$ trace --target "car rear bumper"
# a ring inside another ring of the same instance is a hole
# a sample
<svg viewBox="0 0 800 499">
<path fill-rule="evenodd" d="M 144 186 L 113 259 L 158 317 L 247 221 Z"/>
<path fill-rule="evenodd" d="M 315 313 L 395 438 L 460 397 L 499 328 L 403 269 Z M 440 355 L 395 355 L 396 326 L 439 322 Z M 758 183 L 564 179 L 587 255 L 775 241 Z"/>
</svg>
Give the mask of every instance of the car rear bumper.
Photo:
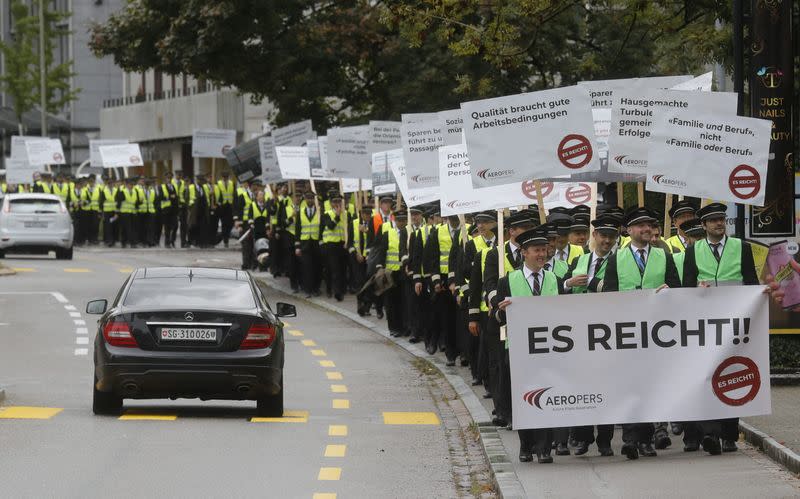
<svg viewBox="0 0 800 499">
<path fill-rule="evenodd" d="M 73 244 L 73 230 L 56 231 L 43 234 L 36 234 L 0 229 L 0 249 L 49 247 L 52 248 L 70 248 Z"/>
</svg>

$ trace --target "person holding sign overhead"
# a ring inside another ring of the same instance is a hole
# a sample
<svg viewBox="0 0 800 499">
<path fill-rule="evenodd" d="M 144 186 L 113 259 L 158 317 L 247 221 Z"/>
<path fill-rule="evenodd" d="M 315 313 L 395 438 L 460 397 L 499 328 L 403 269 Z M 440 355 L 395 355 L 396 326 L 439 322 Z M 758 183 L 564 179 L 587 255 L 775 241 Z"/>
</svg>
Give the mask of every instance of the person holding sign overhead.
<svg viewBox="0 0 800 499">
<path fill-rule="evenodd" d="M 516 239 L 520 247 L 523 261 L 520 268 L 499 279 L 496 293 L 492 301 L 492 311 L 494 319 L 502 326 L 506 324 L 506 309 L 512 305 L 511 297 L 526 296 L 557 296 L 563 284 L 554 273 L 543 269 L 547 256 L 547 246 L 548 242 L 546 229 L 541 226 L 518 235 Z M 521 462 L 530 462 L 535 451 L 538 463 L 553 463 L 551 452 L 554 433 L 552 428 L 544 429 L 523 429 L 518 431 L 520 442 L 519 458 Z M 522 346 L 509 345 L 509 348 L 518 348 Z"/>
<path fill-rule="evenodd" d="M 626 246 L 619 248 L 614 256 L 609 259 L 603 280 L 597 284 L 597 290 L 605 292 L 618 291 L 628 291 L 638 289 L 654 289 L 658 290 L 668 287 L 678 288 L 681 284 L 672 255 L 661 249 L 651 245 L 652 225 L 656 220 L 648 209 L 641 207 L 634 207 L 626 213 L 624 223 L 628 230 L 630 241 Z M 623 423 L 623 444 L 621 452 L 630 460 L 637 459 L 641 453 L 648 458 L 658 455 L 651 444 L 655 430 L 654 423 Z"/>
</svg>

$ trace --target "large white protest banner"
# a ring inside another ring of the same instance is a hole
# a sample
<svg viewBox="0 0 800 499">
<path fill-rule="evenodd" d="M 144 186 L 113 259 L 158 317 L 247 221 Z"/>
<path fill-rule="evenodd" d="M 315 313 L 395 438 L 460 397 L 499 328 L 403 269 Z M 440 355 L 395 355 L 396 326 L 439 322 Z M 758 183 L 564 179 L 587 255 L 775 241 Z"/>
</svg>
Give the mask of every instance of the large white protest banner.
<svg viewBox="0 0 800 499">
<path fill-rule="evenodd" d="M 132 143 L 128 144 L 124 144 L 100 146 L 99 149 L 103 167 L 107 168 L 120 167 L 143 166 L 142 157 L 138 143 Z"/>
<path fill-rule="evenodd" d="M 463 140 L 463 120 L 460 108 L 437 113 L 443 137 L 443 145 L 454 145 L 461 144 Z"/>
<path fill-rule="evenodd" d="M 126 139 L 90 139 L 89 143 L 90 153 L 90 166 L 95 167 L 101 167 L 103 166 L 99 151 L 99 146 L 126 144 L 130 141 Z"/>
<path fill-rule="evenodd" d="M 442 130 L 438 113 L 419 113 L 415 114 L 403 114 L 401 118 L 402 146 L 407 177 L 408 186 L 415 189 L 422 188 L 437 187 L 439 183 L 438 172 L 438 149 L 443 143 Z"/>
<path fill-rule="evenodd" d="M 302 146 L 308 141 L 316 137 L 311 120 L 304 120 L 304 121 L 296 123 L 272 130 L 272 135 L 275 147 L 292 146 Z"/>
<path fill-rule="evenodd" d="M 439 167 L 440 185 L 439 190 L 442 216 L 449 216 L 487 210 L 529 205 L 537 202 L 537 197 L 534 180 L 477 189 L 473 188 L 470 173 L 469 157 L 464 144 L 445 146 L 439 149 Z M 561 182 L 540 182 L 545 208 L 564 207 L 571 208 L 580 204 L 588 203 L 591 199 L 591 186 L 587 183 Z"/>
<path fill-rule="evenodd" d="M 194 129 L 192 136 L 192 157 L 205 158 L 225 158 L 227 153 L 236 145 L 236 130 L 228 129 Z"/>
<path fill-rule="evenodd" d="M 309 152 L 307 147 L 303 146 L 279 146 L 275 148 L 275 152 L 281 174 L 282 180 L 306 179 L 310 179 L 310 173 Z"/>
<path fill-rule="evenodd" d="M 395 149 L 402 147 L 401 138 L 401 123 L 392 121 L 369 121 L 370 137 L 368 147 L 368 152 L 371 158 L 374 153 Z"/>
<path fill-rule="evenodd" d="M 769 326 L 767 297 L 759 286 L 731 287 L 643 290 L 627 292 L 530 297 L 514 297 L 507 311 L 514 425 L 516 429 L 662 421 L 688 421 L 761 415 L 771 413 L 768 340 Z"/>
<path fill-rule="evenodd" d="M 14 158 L 5 158 L 5 169 L 6 179 L 9 184 L 19 185 L 20 184 L 33 184 L 33 173 L 40 173 L 46 171 L 43 165 L 31 165 L 26 159 Z"/>
<path fill-rule="evenodd" d="M 24 143 L 28 140 L 42 140 L 42 137 L 32 136 L 20 136 L 16 135 L 11 137 L 11 150 L 10 157 L 13 159 L 27 159 L 27 151 Z"/>
<path fill-rule="evenodd" d="M 401 149 L 396 149 L 392 151 L 377 152 L 372 154 L 372 175 L 373 195 L 379 195 L 388 194 L 396 192 L 397 188 L 395 179 L 389 164 L 390 160 L 388 155 L 395 154 Z"/>
<path fill-rule="evenodd" d="M 367 149 L 370 138 L 368 125 L 357 126 L 329 129 L 327 135 L 327 171 L 335 177 L 344 178 L 367 178 L 371 176 L 370 162 L 371 158 L 368 154 Z"/>
<path fill-rule="evenodd" d="M 268 184 L 280 181 L 282 177 L 275 152 L 274 138 L 271 136 L 263 136 L 258 139 L 259 160 L 261 165 L 261 179 L 263 183 Z"/>
<path fill-rule="evenodd" d="M 712 110 L 701 108 L 703 112 L 681 110 L 664 114 L 654 124 L 648 156 L 647 190 L 707 198 L 716 200 L 764 206 L 772 122 L 762 119 L 714 114 Z"/>
<path fill-rule="evenodd" d="M 27 155 L 27 159 L 30 164 L 38 165 L 55 164 L 65 164 L 65 159 L 60 139 L 41 138 L 39 139 L 28 139 L 24 142 Z"/>
<path fill-rule="evenodd" d="M 407 174 L 403 155 L 403 151 L 398 149 L 390 151 L 388 156 L 389 166 L 395 178 L 404 200 L 407 206 L 411 207 L 439 200 L 439 190 L 437 187 L 421 188 L 410 188 L 407 183 L 406 178 Z"/>
<path fill-rule="evenodd" d="M 598 171 L 600 166 L 595 149 L 593 120 L 588 92 L 578 85 L 562 88 L 463 103 L 461 107 L 463 113 L 465 138 L 471 161 L 472 181 L 475 188 L 481 188 L 523 181 L 533 178 L 539 179 L 582 172 Z"/>
<path fill-rule="evenodd" d="M 664 90 L 649 90 L 642 93 L 635 93 L 627 91 L 618 91 L 614 93 L 615 103 L 612 109 L 611 129 L 608 142 L 609 172 L 636 174 L 648 174 L 648 153 L 652 143 L 651 136 L 654 123 L 659 120 L 659 114 L 667 113 L 671 111 L 680 111 L 697 116 L 707 112 L 722 116 L 735 116 L 737 112 L 737 93 L 695 92 Z"/>
</svg>

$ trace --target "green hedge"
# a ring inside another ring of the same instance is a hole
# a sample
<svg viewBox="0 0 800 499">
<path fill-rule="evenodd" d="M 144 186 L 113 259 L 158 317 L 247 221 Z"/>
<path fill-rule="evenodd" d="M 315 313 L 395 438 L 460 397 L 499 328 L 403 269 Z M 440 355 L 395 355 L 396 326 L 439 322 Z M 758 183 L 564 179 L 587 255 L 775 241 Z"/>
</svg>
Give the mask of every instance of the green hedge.
<svg viewBox="0 0 800 499">
<path fill-rule="evenodd" d="M 800 369 L 800 335 L 770 335 L 770 365 L 772 369 L 784 369 L 791 368 Z"/>
</svg>

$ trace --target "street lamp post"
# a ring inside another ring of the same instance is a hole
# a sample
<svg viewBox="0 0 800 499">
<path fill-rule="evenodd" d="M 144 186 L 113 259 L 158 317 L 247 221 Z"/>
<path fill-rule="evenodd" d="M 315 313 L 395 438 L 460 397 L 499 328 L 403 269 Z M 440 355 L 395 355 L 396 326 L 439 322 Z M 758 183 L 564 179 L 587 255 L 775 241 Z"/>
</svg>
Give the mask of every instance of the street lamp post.
<svg viewBox="0 0 800 499">
<path fill-rule="evenodd" d="M 40 29 L 39 38 L 39 54 L 40 76 L 40 103 L 41 113 L 40 117 L 41 121 L 41 137 L 47 137 L 47 128 L 46 105 L 47 101 L 46 94 L 46 85 L 45 34 L 45 16 L 44 9 L 45 5 L 44 0 L 39 0 L 39 25 Z"/>
</svg>

